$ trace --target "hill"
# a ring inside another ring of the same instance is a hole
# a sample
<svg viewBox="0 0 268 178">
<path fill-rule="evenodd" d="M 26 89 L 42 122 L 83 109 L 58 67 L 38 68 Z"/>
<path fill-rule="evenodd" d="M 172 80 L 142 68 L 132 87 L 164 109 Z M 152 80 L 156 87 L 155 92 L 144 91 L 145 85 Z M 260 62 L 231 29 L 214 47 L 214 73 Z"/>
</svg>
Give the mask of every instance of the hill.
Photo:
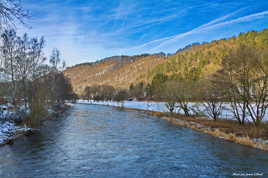
<svg viewBox="0 0 268 178">
<path fill-rule="evenodd" d="M 264 49 L 268 51 L 268 29 L 259 32 L 253 31 L 241 34 L 237 37 L 233 37 L 228 39 L 217 40 L 210 43 L 206 43 L 197 45 L 195 44 L 178 51 L 175 55 L 169 56 L 167 60 L 163 63 L 157 66 L 152 70 L 148 76 L 151 79 L 157 74 L 161 73 L 167 75 L 171 78 L 177 79 L 182 78 L 190 77 L 196 79 L 206 77 L 220 69 L 222 60 L 230 51 L 231 49 L 236 48 L 241 44 L 244 44 L 253 48 L 258 49 Z"/>
<path fill-rule="evenodd" d="M 166 58 L 160 54 L 152 55 L 128 56 L 117 56 L 106 58 L 97 62 L 91 63 L 80 64 L 73 67 L 67 68 L 63 73 L 70 79 L 73 86 L 74 90 L 77 94 L 81 94 L 86 86 L 101 85 L 110 85 L 116 88 L 128 89 L 131 83 L 135 84 L 147 78 L 147 75 L 153 67 L 164 62 Z"/>
<path fill-rule="evenodd" d="M 202 43 L 204 44 L 195 43 L 177 51 L 176 53 L 167 57 L 162 54 L 148 55 L 148 54 L 136 56 L 114 56 L 92 63 L 80 64 L 65 70 L 65 75 L 70 78 L 74 90 L 77 94 L 81 94 L 86 86 L 99 85 L 110 85 L 116 88 L 128 89 L 131 84 L 136 84 L 142 81 L 149 84 L 157 74 L 165 74 L 171 79 L 177 80 L 178 79 L 190 77 L 192 79 L 197 79 L 209 76 L 221 68 L 221 62 L 224 56 L 228 54 L 231 49 L 236 48 L 241 44 L 245 44 L 258 49 L 268 49 L 268 29 L 259 32 L 255 31 L 241 34 L 237 37 L 233 37 L 228 39 L 216 40 L 209 43 Z"/>
</svg>

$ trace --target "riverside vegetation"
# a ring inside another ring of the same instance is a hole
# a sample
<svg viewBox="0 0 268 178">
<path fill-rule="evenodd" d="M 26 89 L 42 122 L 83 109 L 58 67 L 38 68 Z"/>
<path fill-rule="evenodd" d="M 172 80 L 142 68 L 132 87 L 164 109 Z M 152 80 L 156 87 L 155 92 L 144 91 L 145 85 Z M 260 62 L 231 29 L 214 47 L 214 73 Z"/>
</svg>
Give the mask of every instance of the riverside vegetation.
<svg viewBox="0 0 268 178">
<path fill-rule="evenodd" d="M 1 2 L 0 11 L 0 38 L 1 42 L 0 49 L 0 67 L 1 77 L 0 90 L 1 104 L 12 108 L 11 111 L 5 111 L 1 110 L 1 122 L 15 122 L 28 128 L 39 128 L 41 120 L 47 117 L 51 113 L 62 110 L 66 100 L 71 100 L 76 98 L 69 80 L 64 76 L 63 71 L 65 67 L 65 62 L 60 57 L 60 51 L 56 49 L 53 50 L 51 56 L 47 58 L 43 52 L 45 41 L 43 37 L 31 37 L 26 33 L 22 35 L 18 35 L 14 29 L 17 23 L 24 24 L 29 15 L 22 7 L 19 1 L 6 0 Z M 13 114 L 3 114 L 8 112 Z"/>
<path fill-rule="evenodd" d="M 16 112 L 23 112 L 23 123 L 29 127 L 39 127 L 41 119 L 47 116 L 49 111 L 63 104 L 67 100 L 74 100 L 78 97 L 90 100 L 112 100 L 123 103 L 126 99 L 130 100 L 134 99 L 143 100 L 165 101 L 168 109 L 173 115 L 178 108 L 188 117 L 206 117 L 211 119 L 211 125 L 218 125 L 223 122 L 220 117 L 226 103 L 230 106 L 231 111 L 237 122 L 229 121 L 223 121 L 229 124 L 220 126 L 237 135 L 237 130 L 244 128 L 246 135 L 256 138 L 268 138 L 267 124 L 264 120 L 268 105 L 267 101 L 268 95 L 268 30 L 250 32 L 241 34 L 237 37 L 213 41 L 209 43 L 195 43 L 179 50 L 174 54 L 168 54 L 160 53 L 151 55 L 145 54 L 134 56 L 116 56 L 93 63 L 82 64 L 65 69 L 65 62 L 61 60 L 59 50 L 54 49 L 49 59 L 44 54 L 43 50 L 45 43 L 44 38 L 33 38 L 26 34 L 19 36 L 13 28 L 16 23 L 25 24 L 28 14 L 23 9 L 19 2 L 11 0 L 4 0 L 0 7 L 1 55 L 1 81 L 0 94 L 4 101 L 13 104 Z M 199 102 L 205 110 L 201 111 L 190 106 L 190 102 Z"/>
<path fill-rule="evenodd" d="M 268 129 L 267 124 L 264 120 L 268 105 L 268 80 L 267 76 L 268 72 L 268 29 L 259 32 L 253 31 L 234 37 L 209 43 L 191 45 L 178 51 L 173 55 L 163 55 L 165 61 L 151 68 L 147 74 L 136 78 L 136 83 L 132 83 L 127 87 L 118 87 L 110 85 L 98 85 L 84 86 L 84 92 L 80 93 L 80 97 L 85 99 L 102 100 L 113 100 L 117 101 L 137 99 L 142 100 L 165 101 L 168 109 L 170 113 L 174 113 L 178 109 L 183 111 L 184 115 L 190 118 L 195 118 L 197 122 L 201 122 L 213 128 L 219 128 L 222 132 L 244 137 L 268 139 Z M 220 117 L 225 108 L 227 104 L 231 113 L 236 121 L 224 120 Z M 197 108 L 190 106 L 194 102 L 199 103 L 204 109 L 201 111 Z M 204 116 L 209 119 L 203 120 L 199 118 Z M 70 69 L 67 69 L 67 73 L 70 74 Z M 92 80 L 95 76 L 90 76 Z M 138 58 L 137 61 L 142 59 Z"/>
</svg>

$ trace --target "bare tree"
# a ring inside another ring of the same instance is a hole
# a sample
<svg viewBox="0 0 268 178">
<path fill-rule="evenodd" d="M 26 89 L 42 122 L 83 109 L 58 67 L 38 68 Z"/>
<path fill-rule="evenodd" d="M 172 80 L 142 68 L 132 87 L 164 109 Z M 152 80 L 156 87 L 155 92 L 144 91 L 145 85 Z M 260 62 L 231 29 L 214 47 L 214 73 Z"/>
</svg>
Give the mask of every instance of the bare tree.
<svg viewBox="0 0 268 178">
<path fill-rule="evenodd" d="M 60 55 L 60 51 L 56 48 L 55 47 L 52 51 L 52 53 L 50 57 L 50 60 L 49 61 L 52 66 L 52 69 L 56 71 L 56 72 L 63 71 L 65 69 L 66 65 L 65 61 L 61 59 Z"/>
<path fill-rule="evenodd" d="M 50 87 L 51 93 L 52 95 L 51 100 L 59 102 L 60 100 L 61 91 L 57 84 L 58 77 L 61 77 L 61 74 L 65 67 L 65 61 L 61 59 L 60 55 L 60 51 L 56 48 L 52 50 L 52 53 L 50 57 L 49 62 L 51 66 L 50 75 L 51 89 Z"/>
<path fill-rule="evenodd" d="M 100 86 L 100 93 L 101 97 L 103 100 L 107 100 L 109 101 L 113 99 L 115 92 L 115 90 L 113 86 L 107 85 L 104 85 Z"/>
<path fill-rule="evenodd" d="M 9 26 L 14 26 L 16 22 L 18 22 L 24 24 L 24 20 L 29 16 L 27 11 L 24 10 L 20 1 L 18 0 L 1 0 L 0 3 L 0 28 L 1 30 L 11 27 Z"/>
<path fill-rule="evenodd" d="M 16 44 L 17 42 L 17 48 L 15 61 L 16 67 L 16 79 L 18 83 L 22 85 L 21 88 L 23 97 L 25 100 L 25 105 L 27 102 L 27 98 L 29 93 L 27 93 L 29 88 L 28 83 L 33 81 L 42 76 L 45 74 L 43 68 L 41 68 L 45 59 L 42 52 L 44 45 L 44 39 L 42 38 L 39 39 L 35 38 L 29 38 L 27 34 L 25 34 L 21 37 L 17 37 Z"/>
<path fill-rule="evenodd" d="M 55 94 L 57 103 L 59 103 L 61 104 L 65 102 L 65 100 L 72 100 L 74 95 L 73 91 L 72 86 L 69 79 L 62 73 L 58 73 L 56 77 L 55 89 L 56 93 Z"/>
<path fill-rule="evenodd" d="M 239 48 L 232 50 L 229 55 L 226 56 L 223 61 L 223 70 L 221 74 L 222 80 L 225 84 L 228 95 L 229 101 L 230 99 L 233 114 L 240 124 L 244 124 L 248 114 L 252 121 L 255 125 L 259 125 L 263 119 L 265 115 L 268 105 L 267 101 L 268 93 L 268 87 L 267 68 L 265 67 L 268 59 L 262 55 L 264 52 L 244 45 L 240 45 Z"/>
<path fill-rule="evenodd" d="M 22 37 L 17 36 L 15 30 L 5 30 L 1 37 L 3 42 L 1 49 L 4 62 L 4 69 L 5 73 L 9 76 L 10 81 L 12 85 L 11 91 L 14 104 L 16 104 L 16 99 L 18 95 L 23 96 L 25 107 L 26 107 L 28 103 L 34 116 L 38 109 L 38 112 L 42 109 L 37 107 L 45 107 L 41 104 L 37 104 L 44 100 L 40 96 L 45 94 L 42 88 L 39 87 L 39 79 L 44 75 L 43 70 L 40 70 L 42 65 L 45 60 L 43 53 L 44 42 L 44 38 L 29 38 L 27 34 Z M 34 120 L 38 118 L 33 117 Z M 21 90 L 18 90 L 19 86 Z M 33 123 L 31 120 L 29 123 Z"/>
<path fill-rule="evenodd" d="M 178 91 L 177 91 L 179 87 L 179 83 L 175 81 L 168 81 L 163 84 L 165 88 L 164 87 L 163 96 L 167 101 L 165 105 L 166 107 L 169 111 L 169 112 L 173 113 L 178 106 L 177 103 L 178 95 Z"/>
<path fill-rule="evenodd" d="M 225 91 L 226 95 L 226 99 L 229 103 L 231 108 L 231 112 L 232 112 L 234 117 L 241 125 L 245 124 L 246 119 L 248 115 L 247 108 L 247 104 L 249 101 L 246 93 L 245 90 L 241 90 L 239 85 L 235 85 L 238 83 L 233 80 L 235 80 L 233 75 L 232 72 L 227 72 L 227 69 L 222 70 L 218 71 L 216 75 L 218 78 L 217 82 L 219 86 L 223 86 L 222 87 L 221 89 Z M 239 81 L 245 84 L 245 80 L 241 80 Z"/>
<path fill-rule="evenodd" d="M 17 89 L 16 76 L 17 69 L 16 62 L 18 46 L 17 43 L 17 36 L 15 31 L 13 30 L 5 30 L 3 34 L 1 35 L 2 43 L 1 49 L 2 61 L 2 69 L 8 78 L 8 80 L 10 80 L 12 84 L 11 83 L 12 98 L 14 102 L 17 93 Z"/>
<path fill-rule="evenodd" d="M 128 92 L 125 90 L 118 90 L 115 95 L 114 98 L 115 101 L 119 103 L 121 103 L 121 107 L 124 107 L 124 102 L 128 97 Z"/>
<path fill-rule="evenodd" d="M 86 98 L 87 98 L 88 102 L 91 98 L 91 94 L 92 95 L 91 91 L 92 91 L 90 86 L 87 86 L 84 90 L 83 96 Z"/>
<path fill-rule="evenodd" d="M 218 119 L 222 112 L 224 108 L 223 106 L 225 97 L 223 90 L 221 90 L 221 87 L 212 79 L 208 80 L 204 80 L 199 83 L 200 99 L 202 99 L 202 105 L 204 108 L 204 112 L 205 112 L 207 116 L 216 121 Z"/>
<path fill-rule="evenodd" d="M 178 108 L 182 110 L 186 116 L 190 116 L 190 111 L 193 109 L 190 106 L 190 102 L 194 100 L 196 85 L 195 81 L 187 80 L 180 80 L 178 84 L 177 94 Z"/>
<path fill-rule="evenodd" d="M 145 91 L 145 87 L 144 82 L 140 82 L 135 85 L 131 84 L 129 88 L 129 92 L 131 96 L 139 99 L 146 97 L 144 95 Z"/>
</svg>

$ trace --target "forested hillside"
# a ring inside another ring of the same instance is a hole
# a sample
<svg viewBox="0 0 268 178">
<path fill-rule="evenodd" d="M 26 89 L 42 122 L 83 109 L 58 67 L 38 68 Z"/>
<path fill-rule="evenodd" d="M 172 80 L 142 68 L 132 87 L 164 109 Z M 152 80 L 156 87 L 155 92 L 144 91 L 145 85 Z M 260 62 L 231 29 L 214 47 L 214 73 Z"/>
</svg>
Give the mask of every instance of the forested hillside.
<svg viewBox="0 0 268 178">
<path fill-rule="evenodd" d="M 88 86 L 101 85 L 109 85 L 115 88 L 128 89 L 131 83 L 137 83 L 141 81 L 146 81 L 147 73 L 155 66 L 164 62 L 166 58 L 160 54 L 155 55 L 143 55 L 131 57 L 125 56 L 121 56 L 123 57 L 118 56 L 107 58 L 98 62 L 82 64 L 69 68 L 64 72 L 67 77 L 70 78 L 72 84 L 75 92 L 80 95 L 82 94 L 84 89 Z"/>
<path fill-rule="evenodd" d="M 201 78 L 212 74 L 221 68 L 221 63 L 224 56 L 228 55 L 231 49 L 238 48 L 239 45 L 244 44 L 250 47 L 258 49 L 268 49 L 268 29 L 260 32 L 252 31 L 247 33 L 241 34 L 237 37 L 233 37 L 229 39 L 225 40 L 219 40 L 199 45 L 195 45 L 184 50 L 182 50 L 173 55 L 168 58 L 165 63 L 157 66 L 149 73 L 150 80 L 157 74 L 161 73 L 170 76 L 171 78 L 178 79 L 189 77 L 193 79 Z"/>
<path fill-rule="evenodd" d="M 253 31 L 241 34 L 237 37 L 233 37 L 229 39 L 218 40 L 208 43 L 189 45 L 183 49 L 179 50 L 174 54 L 167 57 L 162 54 L 153 55 L 127 56 L 118 56 L 107 58 L 97 62 L 93 63 L 80 64 L 65 70 L 65 75 L 69 77 L 76 93 L 81 95 L 87 86 L 100 85 L 110 85 L 117 89 L 129 89 L 131 84 L 135 85 L 142 81 L 146 85 L 151 83 L 154 77 L 160 76 L 159 74 L 167 76 L 169 80 L 179 80 L 184 79 L 197 80 L 211 75 L 221 68 L 222 59 L 233 49 L 237 48 L 242 44 L 244 44 L 255 49 L 268 49 L 268 29 L 259 32 Z"/>
</svg>

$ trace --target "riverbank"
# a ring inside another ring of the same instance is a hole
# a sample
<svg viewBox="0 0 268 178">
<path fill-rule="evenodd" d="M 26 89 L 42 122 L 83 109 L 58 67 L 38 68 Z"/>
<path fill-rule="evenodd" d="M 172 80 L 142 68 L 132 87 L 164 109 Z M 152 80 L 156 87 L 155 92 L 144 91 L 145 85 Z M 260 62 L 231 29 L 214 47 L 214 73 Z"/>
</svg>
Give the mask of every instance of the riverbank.
<svg viewBox="0 0 268 178">
<path fill-rule="evenodd" d="M 240 125 L 236 122 L 238 121 L 223 119 L 215 121 L 205 117 L 198 117 L 190 116 L 192 117 L 187 117 L 181 114 L 175 113 L 172 114 L 167 112 L 161 112 L 152 110 L 136 108 L 132 107 L 131 108 L 123 107 L 128 110 L 132 110 L 141 111 L 158 117 L 164 120 L 166 120 L 176 125 L 193 129 L 197 131 L 212 135 L 218 138 L 226 140 L 240 144 L 263 150 L 268 152 L 268 124 L 265 123 L 258 127 L 255 127 L 253 124 L 249 123 L 243 126 Z M 79 102 L 82 104 L 101 104 L 99 103 L 84 103 Z M 114 107 L 120 107 L 120 105 L 108 105 Z M 105 105 L 104 103 L 100 105 Z"/>
<path fill-rule="evenodd" d="M 0 177 L 41 177 L 74 177 L 116 177 L 120 178 L 129 177 L 183 177 L 220 177 L 232 177 L 234 173 L 250 173 L 261 174 L 266 178 L 268 174 L 268 153 L 260 150 L 227 141 L 186 128 L 174 125 L 157 117 L 138 111 L 132 111 L 99 105 L 75 104 L 72 108 L 65 113 L 66 116 L 50 121 L 46 121 L 39 133 L 27 138 L 21 138 L 15 141 L 13 146 L 5 146 L 0 148 Z"/>
<path fill-rule="evenodd" d="M 4 145 L 8 144 L 12 145 L 16 139 L 17 139 L 23 136 L 29 136 L 37 132 L 39 132 L 39 129 L 31 128 L 26 127 L 23 123 L 23 121 L 21 124 L 17 124 L 13 122 L 7 121 L 4 122 L 4 123 L 0 125 L 0 146 L 4 146 Z M 49 110 L 47 116 L 41 119 L 41 124 L 46 121 L 54 119 L 60 116 L 66 112 L 72 105 L 73 104 L 66 103 L 52 110 Z"/>
<path fill-rule="evenodd" d="M 228 120 L 219 120 L 215 121 L 204 117 L 188 117 L 183 115 L 177 114 L 173 114 L 160 112 L 143 110 L 139 109 L 127 108 L 125 109 L 141 111 L 159 117 L 164 120 L 171 122 L 173 124 L 188 128 L 214 136 L 218 138 L 244 145 L 259 149 L 261 150 L 268 151 L 268 125 L 264 124 L 257 128 L 254 126 L 249 124 L 244 126 L 239 125 L 236 121 Z"/>
<path fill-rule="evenodd" d="M 218 138 L 233 142 L 239 144 L 263 150 L 268 152 L 268 124 L 264 124 L 257 128 L 254 126 L 249 124 L 244 126 L 239 125 L 236 121 L 228 120 L 220 120 L 216 121 L 206 118 L 202 117 L 187 117 L 183 115 L 166 113 L 139 109 L 129 108 L 124 109 L 132 110 L 141 111 L 158 117 L 164 120 L 171 122 L 172 124 L 188 128 L 211 135 Z M 112 107 L 117 107 L 116 105 Z"/>
<path fill-rule="evenodd" d="M 254 126 L 249 124 L 244 126 L 239 125 L 237 122 L 228 120 L 220 120 L 216 121 L 207 119 L 209 118 L 189 117 L 183 116 L 175 114 L 172 115 L 167 113 L 148 112 L 170 122 L 173 124 L 188 128 L 214 136 L 218 138 L 237 143 L 266 151 L 268 151 L 268 128 L 267 124 L 263 124 L 263 125 L 257 128 Z"/>
</svg>

